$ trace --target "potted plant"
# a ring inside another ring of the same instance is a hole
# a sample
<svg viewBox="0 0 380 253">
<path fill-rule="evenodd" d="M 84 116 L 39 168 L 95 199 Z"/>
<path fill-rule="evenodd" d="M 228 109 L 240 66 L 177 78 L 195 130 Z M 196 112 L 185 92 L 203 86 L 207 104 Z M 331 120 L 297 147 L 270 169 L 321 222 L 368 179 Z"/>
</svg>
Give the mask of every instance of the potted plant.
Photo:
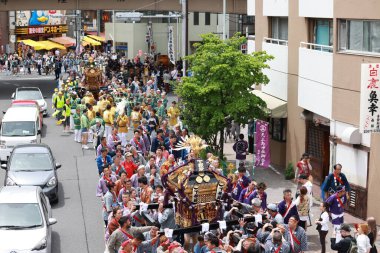
<svg viewBox="0 0 380 253">
<path fill-rule="evenodd" d="M 294 167 L 292 162 L 289 162 L 287 167 L 285 171 L 285 178 L 286 180 L 290 180 L 294 179 L 295 175 Z"/>
</svg>

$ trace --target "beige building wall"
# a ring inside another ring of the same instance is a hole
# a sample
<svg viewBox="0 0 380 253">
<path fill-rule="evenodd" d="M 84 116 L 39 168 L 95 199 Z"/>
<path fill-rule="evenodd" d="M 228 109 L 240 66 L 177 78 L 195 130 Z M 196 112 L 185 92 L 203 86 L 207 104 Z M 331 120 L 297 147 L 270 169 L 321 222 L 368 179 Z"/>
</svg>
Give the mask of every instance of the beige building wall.
<svg viewBox="0 0 380 253">
<path fill-rule="evenodd" d="M 370 56 L 364 52 L 361 54 L 347 54 L 343 52 L 339 52 L 338 44 L 339 40 L 338 35 L 338 19 L 355 19 L 368 20 L 373 19 L 380 20 L 380 1 L 343 0 L 334 0 L 334 46 L 335 44 L 333 66 L 334 66 L 333 79 L 333 102 L 332 115 L 333 119 L 345 123 L 350 124 L 359 128 L 360 114 L 360 103 L 361 63 L 380 63 L 380 58 L 377 56 Z M 380 190 L 380 134 L 371 134 L 367 184 L 368 195 L 367 200 L 367 216 L 373 216 L 380 221 L 380 214 L 378 211 L 380 207 L 380 201 L 377 194 Z"/>
<path fill-rule="evenodd" d="M 353 19 L 373 19 L 380 20 L 380 1 L 340 0 L 334 0 L 333 41 L 332 98 L 331 119 L 334 126 L 331 135 L 341 136 L 342 132 L 335 132 L 336 127 L 342 131 L 349 127 L 359 127 L 360 115 L 360 93 L 361 63 L 380 63 L 380 57 L 364 53 L 356 54 L 349 54 L 338 51 L 338 20 L 342 18 Z M 296 162 L 305 150 L 306 138 L 306 123 L 301 117 L 303 109 L 298 106 L 298 95 L 299 54 L 300 42 L 309 42 L 308 18 L 299 16 L 299 1 L 289 1 L 288 32 L 288 92 L 287 107 L 288 111 L 286 153 L 286 162 Z M 380 221 L 380 202 L 377 194 L 380 190 L 380 138 L 380 134 L 372 134 L 371 139 L 363 135 L 359 146 L 346 143 L 339 139 L 339 145 L 335 144 L 334 148 L 330 146 L 331 163 L 336 159 L 338 147 L 340 158 L 335 162 L 345 163 L 346 174 L 352 175 L 363 169 L 368 169 L 368 175 L 359 186 L 368 190 L 368 197 L 361 195 L 359 203 L 366 203 L 367 206 L 358 206 L 359 213 L 367 209 L 367 216 L 373 216 Z M 268 37 L 270 24 L 267 17 L 263 16 L 263 0 L 256 0 L 255 11 L 256 30 L 255 41 L 256 51 L 261 50 L 263 38 Z M 278 152 L 280 146 L 271 140 L 271 147 Z M 347 157 L 341 154 L 354 154 L 353 157 Z M 362 197 L 369 201 L 363 201 Z M 368 157 L 368 167 L 366 163 Z"/>
<path fill-rule="evenodd" d="M 268 17 L 264 16 L 263 15 L 263 0 L 256 0 L 255 9 L 256 10 L 255 17 L 255 22 L 256 26 L 255 31 L 255 41 L 256 51 L 261 51 L 262 49 L 262 42 L 264 37 L 268 37 L 269 29 L 268 21 Z"/>
<path fill-rule="evenodd" d="M 337 46 L 339 41 L 338 36 L 339 33 L 337 29 L 339 19 L 380 19 L 380 1 L 341 0 L 334 0 L 334 39 L 335 51 L 333 63 L 334 68 L 333 83 L 333 106 L 332 117 L 336 120 L 354 125 L 359 126 L 360 110 L 360 87 L 361 63 L 376 63 L 380 62 L 379 57 L 371 57 L 363 55 L 356 55 L 340 53 Z"/>
<path fill-rule="evenodd" d="M 291 162 L 296 163 L 305 151 L 305 121 L 300 116 L 303 110 L 303 109 L 298 106 L 298 73 L 299 47 L 301 41 L 307 41 L 307 24 L 304 18 L 298 16 L 298 1 L 289 1 L 288 37 L 288 46 L 289 50 L 288 65 L 288 71 L 291 75 L 288 75 L 288 124 L 287 147 L 287 163 Z"/>
</svg>

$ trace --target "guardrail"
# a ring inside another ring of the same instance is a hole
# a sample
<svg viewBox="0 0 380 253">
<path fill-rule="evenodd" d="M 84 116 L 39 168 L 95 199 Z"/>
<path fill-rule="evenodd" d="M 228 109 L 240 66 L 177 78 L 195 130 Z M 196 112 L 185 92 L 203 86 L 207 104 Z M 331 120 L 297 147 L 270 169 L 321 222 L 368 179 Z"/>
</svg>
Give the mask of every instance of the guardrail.
<svg viewBox="0 0 380 253">
<path fill-rule="evenodd" d="M 309 49 L 314 50 L 322 51 L 324 52 L 328 52 L 332 53 L 333 52 L 333 48 L 334 47 L 325 45 L 309 43 L 304 42 L 300 42 L 300 47 Z"/>
<path fill-rule="evenodd" d="M 288 42 L 289 41 L 285 40 L 270 38 L 266 38 L 265 36 L 264 41 L 264 42 L 274 44 L 288 46 Z"/>
</svg>

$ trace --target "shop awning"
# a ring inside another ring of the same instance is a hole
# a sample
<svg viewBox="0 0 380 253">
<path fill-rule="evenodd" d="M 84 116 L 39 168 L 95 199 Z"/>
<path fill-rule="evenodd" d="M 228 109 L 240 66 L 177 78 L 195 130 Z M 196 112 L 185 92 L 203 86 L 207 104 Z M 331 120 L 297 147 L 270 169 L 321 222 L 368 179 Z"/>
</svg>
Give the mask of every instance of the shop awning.
<svg viewBox="0 0 380 253">
<path fill-rule="evenodd" d="M 87 37 L 91 38 L 100 42 L 105 42 L 105 38 L 100 36 L 94 35 L 87 35 Z"/>
<path fill-rule="evenodd" d="M 94 46 L 100 46 L 101 44 L 100 42 L 93 39 L 87 36 L 84 36 L 83 39 L 83 41 L 87 42 Z"/>
<path fill-rule="evenodd" d="M 21 42 L 26 45 L 30 46 L 34 48 L 34 50 L 41 50 L 45 49 L 45 46 L 44 45 L 39 43 L 39 42 L 34 41 L 30 39 L 28 39 L 24 40 L 18 41 Z"/>
<path fill-rule="evenodd" d="M 68 37 L 57 37 L 53 38 L 49 38 L 49 40 L 62 45 L 66 47 L 71 47 L 76 45 L 76 40 L 74 38 Z"/>
<path fill-rule="evenodd" d="M 270 112 L 272 118 L 287 118 L 287 102 L 267 94 L 263 92 L 258 90 L 254 90 L 252 93 L 257 96 L 261 98 L 264 102 L 265 101 Z"/>
<path fill-rule="evenodd" d="M 62 45 L 54 42 L 53 42 L 49 40 L 45 41 L 39 41 L 38 43 L 42 44 L 42 46 L 43 44 L 46 50 L 57 49 L 65 50 L 67 48 Z"/>
</svg>

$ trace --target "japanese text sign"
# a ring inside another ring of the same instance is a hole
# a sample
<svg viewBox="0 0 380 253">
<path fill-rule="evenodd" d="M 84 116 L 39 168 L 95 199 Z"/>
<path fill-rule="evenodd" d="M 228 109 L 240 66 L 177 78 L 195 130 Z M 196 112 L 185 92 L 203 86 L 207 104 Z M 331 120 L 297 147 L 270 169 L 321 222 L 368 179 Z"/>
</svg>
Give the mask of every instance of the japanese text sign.
<svg viewBox="0 0 380 253">
<path fill-rule="evenodd" d="M 173 64 L 175 63 L 175 59 L 174 44 L 174 31 L 173 26 L 169 26 L 168 29 L 168 55 L 169 59 Z"/>
<path fill-rule="evenodd" d="M 371 133 L 380 132 L 380 112 L 379 108 L 380 104 L 379 100 L 380 92 L 380 63 L 373 63 L 369 64 L 362 64 L 361 69 L 361 86 L 360 109 L 360 133 Z"/>
<path fill-rule="evenodd" d="M 255 166 L 268 167 L 270 164 L 270 157 L 269 136 L 269 123 L 260 120 L 256 120 L 256 149 L 255 147 L 256 155 Z"/>
</svg>

